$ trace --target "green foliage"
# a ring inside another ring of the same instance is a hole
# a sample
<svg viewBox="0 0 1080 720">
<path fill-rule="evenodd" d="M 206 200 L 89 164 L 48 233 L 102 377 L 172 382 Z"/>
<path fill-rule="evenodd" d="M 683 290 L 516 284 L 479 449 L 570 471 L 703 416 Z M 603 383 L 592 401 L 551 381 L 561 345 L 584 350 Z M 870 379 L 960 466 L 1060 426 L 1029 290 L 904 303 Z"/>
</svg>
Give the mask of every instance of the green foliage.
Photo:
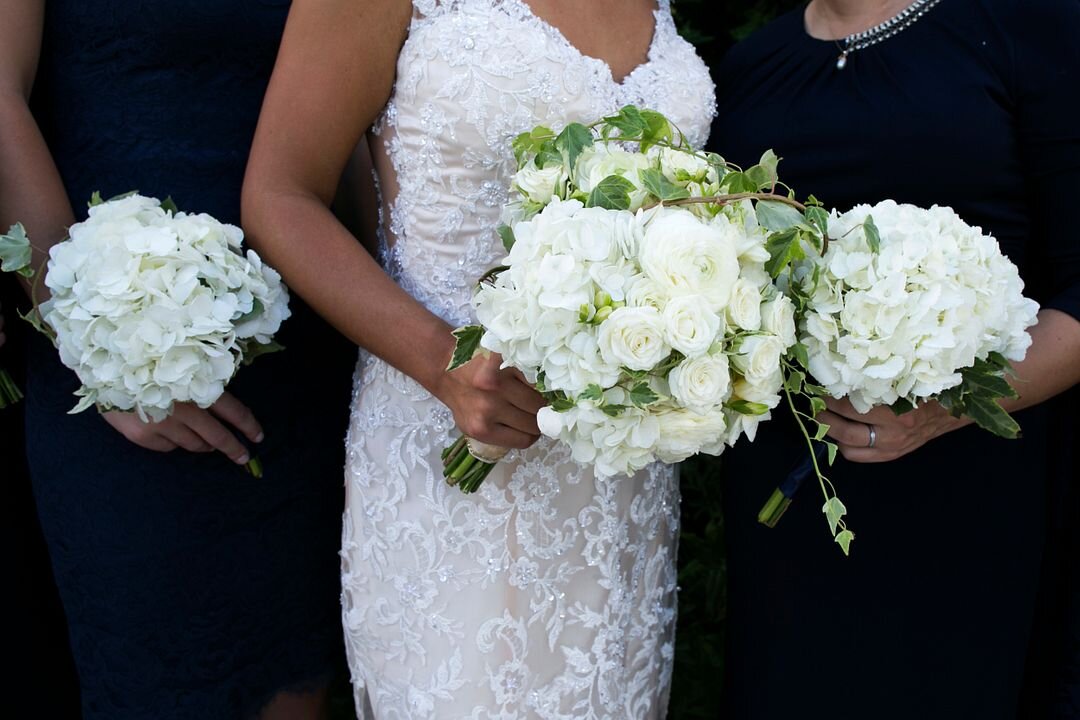
<svg viewBox="0 0 1080 720">
<path fill-rule="evenodd" d="M 16 272 L 24 277 L 32 277 L 35 273 L 30 266 L 32 257 L 29 239 L 21 223 L 16 223 L 10 227 L 7 235 L 0 235 L 0 271 L 7 272 Z"/>
<path fill-rule="evenodd" d="M 480 325 L 471 325 L 455 329 L 452 333 L 456 341 L 453 356 L 447 369 L 449 371 L 456 369 L 470 361 L 479 349 L 484 330 Z"/>
<path fill-rule="evenodd" d="M 586 203 L 586 207 L 599 207 L 614 210 L 627 210 L 631 204 L 630 193 L 635 190 L 634 184 L 620 175 L 612 175 L 603 179 L 591 192 Z"/>
</svg>

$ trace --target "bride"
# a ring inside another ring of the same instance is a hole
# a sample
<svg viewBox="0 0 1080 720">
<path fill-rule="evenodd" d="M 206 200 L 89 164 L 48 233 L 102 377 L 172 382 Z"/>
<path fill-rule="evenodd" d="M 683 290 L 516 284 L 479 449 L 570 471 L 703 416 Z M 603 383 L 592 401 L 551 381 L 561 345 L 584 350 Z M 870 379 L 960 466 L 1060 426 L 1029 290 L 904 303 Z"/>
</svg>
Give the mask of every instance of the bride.
<svg viewBox="0 0 1080 720">
<path fill-rule="evenodd" d="M 343 623 L 359 713 L 382 720 L 429 718 L 651 718 L 665 715 L 673 654 L 678 493 L 674 469 L 657 464 L 631 478 L 598 479 L 556 443 L 540 439 L 534 415 L 544 402 L 516 371 L 499 369 L 499 358 L 479 358 L 452 374 L 444 371 L 452 352 L 451 327 L 469 322 L 471 289 L 503 253 L 495 231 L 515 165 L 509 141 L 534 126 L 593 120 L 631 103 L 665 112 L 698 147 L 705 142 L 713 111 L 713 88 L 705 65 L 676 31 L 667 0 L 592 0 L 586 3 L 530 0 L 295 0 L 257 131 L 244 189 L 243 214 L 252 242 L 300 294 L 364 350 L 347 443 L 347 501 L 342 552 Z M 328 211 L 345 162 L 366 132 L 380 188 L 382 268 Z M 459 430 L 485 442 L 516 449 L 470 497 L 443 483 L 439 453 Z"/>
</svg>

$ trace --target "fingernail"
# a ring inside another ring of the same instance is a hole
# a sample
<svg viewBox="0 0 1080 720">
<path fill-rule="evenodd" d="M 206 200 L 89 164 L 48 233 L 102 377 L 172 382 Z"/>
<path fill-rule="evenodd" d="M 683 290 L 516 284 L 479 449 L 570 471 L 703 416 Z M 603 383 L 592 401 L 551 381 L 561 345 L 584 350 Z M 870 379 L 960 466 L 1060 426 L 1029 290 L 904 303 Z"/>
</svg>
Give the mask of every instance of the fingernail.
<svg viewBox="0 0 1080 720">
<path fill-rule="evenodd" d="M 260 431 L 256 437 L 255 440 L 256 443 L 261 443 L 264 439 L 265 436 L 263 432 Z"/>
<path fill-rule="evenodd" d="M 247 464 L 250 460 L 250 456 L 246 453 L 234 461 L 238 464 L 243 465 Z"/>
</svg>

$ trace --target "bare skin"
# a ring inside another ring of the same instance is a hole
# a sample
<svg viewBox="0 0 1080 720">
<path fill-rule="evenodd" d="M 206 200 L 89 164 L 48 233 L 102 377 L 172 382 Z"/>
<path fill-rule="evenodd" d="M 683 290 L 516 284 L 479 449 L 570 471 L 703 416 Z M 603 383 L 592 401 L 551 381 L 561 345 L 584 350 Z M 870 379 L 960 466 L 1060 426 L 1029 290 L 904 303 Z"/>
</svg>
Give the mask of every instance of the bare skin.
<svg viewBox="0 0 1080 720">
<path fill-rule="evenodd" d="M 386 103 L 393 86 L 397 58 L 408 29 L 413 6 L 406 0 L 373 0 L 361 4 L 345 0 L 301 0 L 293 4 L 249 162 L 243 196 L 244 223 L 252 243 L 282 273 L 292 287 L 344 335 L 414 379 L 450 408 L 461 431 L 482 442 L 509 448 L 527 448 L 540 436 L 535 414 L 545 403 L 516 370 L 500 370 L 497 356 L 476 359 L 450 374 L 445 369 L 453 348 L 452 329 L 397 286 L 327 209 L 351 152 Z M 606 61 L 618 80 L 645 60 L 654 25 L 652 0 L 558 3 L 547 0 L 531 3 L 535 13 L 563 31 L 582 52 Z M 318 113 L 295 113 L 295 107 L 320 108 Z"/>
<path fill-rule="evenodd" d="M 58 171 L 28 105 L 38 62 L 44 15 L 44 0 L 0 0 L 0 126 L 0 226 L 7 227 L 17 221 L 22 222 L 35 245 L 33 267 L 43 267 L 48 248 L 64 239 L 67 229 L 74 221 L 74 215 Z M 262 429 L 248 408 L 227 393 L 219 402 L 206 411 L 188 403 L 178 406 L 176 413 L 160 423 L 145 423 L 132 413 L 110 412 L 103 414 L 104 419 L 127 439 L 144 448 L 163 452 L 181 448 L 197 452 L 219 451 L 241 465 L 249 461 L 248 453 L 232 431 L 237 430 L 254 443 L 262 438 Z M 45 288 L 38 286 L 38 299 L 44 299 Z"/>
<path fill-rule="evenodd" d="M 829 436 L 837 442 L 844 457 L 850 461 L 868 463 L 886 462 L 904 456 L 936 438 L 971 423 L 968 419 L 953 418 L 936 402 L 927 403 L 916 410 L 898 417 L 886 408 L 876 408 L 866 414 L 859 414 L 845 398 L 827 401 L 828 409 L 817 418 L 830 426 Z M 1068 389 L 1080 381 L 1080 322 L 1066 313 L 1049 309 L 1039 312 L 1037 326 L 1031 328 L 1033 343 L 1024 361 L 1016 365 L 1017 376 L 1012 383 L 1020 398 L 1001 402 L 1002 406 L 1010 412 L 1038 404 Z M 806 29 L 811 36 L 824 40 L 841 39 L 850 34 L 866 30 L 897 14 L 910 4 L 910 0 L 812 0 L 805 12 Z M 871 423 L 876 431 L 875 448 L 868 448 Z"/>
</svg>

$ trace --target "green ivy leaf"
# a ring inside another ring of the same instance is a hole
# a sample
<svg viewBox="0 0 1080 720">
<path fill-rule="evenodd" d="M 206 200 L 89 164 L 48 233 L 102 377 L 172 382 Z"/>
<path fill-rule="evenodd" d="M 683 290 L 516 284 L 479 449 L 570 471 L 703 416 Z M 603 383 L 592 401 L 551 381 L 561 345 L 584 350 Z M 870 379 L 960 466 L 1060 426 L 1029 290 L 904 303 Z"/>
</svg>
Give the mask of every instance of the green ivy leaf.
<svg viewBox="0 0 1080 720">
<path fill-rule="evenodd" d="M 468 325 L 451 331 L 456 341 L 453 356 L 446 370 L 451 371 L 462 366 L 470 361 L 479 349 L 481 339 L 484 333 L 484 327 L 477 325 Z"/>
<path fill-rule="evenodd" d="M 579 394 L 578 399 L 582 400 L 595 402 L 601 400 L 603 396 L 603 388 L 597 384 L 590 384 Z"/>
<path fill-rule="evenodd" d="M 673 136 L 672 126 L 667 118 L 660 113 L 652 110 L 642 110 L 640 114 L 642 119 L 645 123 L 646 127 L 642 134 L 640 145 L 641 152 L 645 152 L 651 147 L 659 142 L 670 141 Z"/>
<path fill-rule="evenodd" d="M 838 450 L 838 446 L 832 442 L 826 441 L 827 455 L 828 465 L 831 467 L 835 462 L 837 456 Z"/>
<path fill-rule="evenodd" d="M 557 393 L 554 397 L 550 399 L 550 407 L 557 412 L 567 412 L 576 406 L 573 400 L 570 399 L 561 393 Z"/>
<path fill-rule="evenodd" d="M 805 378 L 805 373 L 797 370 L 792 370 L 784 379 L 784 386 L 787 391 L 793 394 L 798 394 L 801 392 Z"/>
<path fill-rule="evenodd" d="M 838 530 L 841 519 L 847 512 L 846 508 L 839 498 L 834 496 L 825 503 L 822 509 L 827 518 L 831 533 L 836 537 Z"/>
<path fill-rule="evenodd" d="M 524 166 L 530 157 L 538 154 L 544 142 L 552 139 L 556 136 L 551 129 L 544 126 L 538 126 L 529 131 L 518 135 L 512 142 L 512 148 L 519 168 Z"/>
<path fill-rule="evenodd" d="M 647 383 L 642 382 L 635 385 L 630 391 L 630 399 L 634 406 L 639 408 L 643 408 L 658 401 L 660 399 L 659 395 L 655 393 Z"/>
<path fill-rule="evenodd" d="M 791 354 L 803 368 L 808 368 L 809 363 L 808 348 L 800 342 L 797 342 L 790 350 Z"/>
<path fill-rule="evenodd" d="M 634 138 L 645 134 L 648 130 L 649 125 L 639 109 L 632 105 L 626 105 L 615 115 L 604 118 L 605 122 L 619 131 L 623 137 Z"/>
<path fill-rule="evenodd" d="M 769 412 L 769 408 L 766 404 L 752 402 L 742 399 L 730 400 L 726 405 L 727 408 L 737 413 L 752 416 L 759 416 Z"/>
<path fill-rule="evenodd" d="M 171 196 L 167 196 L 164 201 L 161 202 L 160 207 L 167 212 L 174 216 L 179 212 L 179 209 L 174 201 Z"/>
<path fill-rule="evenodd" d="M 620 415 L 630 407 L 628 405 L 618 404 L 606 404 L 600 408 L 602 412 L 611 417 L 616 417 Z"/>
<path fill-rule="evenodd" d="M 31 267 L 32 255 L 30 243 L 24 227 L 21 223 L 16 223 L 9 228 L 7 235 L 0 235 L 0 271 L 7 272 L 16 272 L 22 276 L 29 278 L 35 274 Z"/>
<path fill-rule="evenodd" d="M 724 176 L 720 184 L 720 188 L 722 192 L 734 194 L 748 192 L 753 192 L 757 191 L 758 187 L 744 172 L 730 172 Z"/>
<path fill-rule="evenodd" d="M 831 426 L 827 424 L 823 423 L 818 423 L 817 429 L 813 437 L 814 440 L 821 441 L 825 438 Z"/>
<path fill-rule="evenodd" d="M 784 231 L 803 223 L 804 217 L 800 211 L 793 207 L 782 202 L 767 200 L 761 200 L 756 203 L 755 210 L 759 224 L 772 232 Z"/>
<path fill-rule="evenodd" d="M 664 202 L 688 198 L 690 194 L 687 188 L 677 185 L 669 180 L 658 168 L 648 168 L 638 172 L 642 182 L 647 191 L 660 200 Z"/>
<path fill-rule="evenodd" d="M 505 249 L 508 253 L 511 251 L 516 241 L 516 238 L 513 230 L 508 224 L 502 224 L 497 227 L 497 232 Z"/>
<path fill-rule="evenodd" d="M 898 416 L 915 410 L 916 406 L 912 402 L 905 398 L 899 398 L 889 406 L 893 413 Z"/>
<path fill-rule="evenodd" d="M 808 222 L 813 226 L 818 229 L 822 236 L 827 236 L 828 232 L 829 214 L 821 206 L 808 205 L 807 209 L 804 214 Z"/>
<path fill-rule="evenodd" d="M 872 216 L 868 215 L 863 223 L 863 227 L 866 240 L 872 252 L 875 253 L 879 252 L 881 240 L 879 231 L 873 220 Z"/>
<path fill-rule="evenodd" d="M 105 203 L 99 191 L 94 191 L 88 203 L 88 207 L 92 208 L 99 205 Z"/>
<path fill-rule="evenodd" d="M 772 278 L 778 277 L 784 269 L 794 262 L 805 258 L 805 252 L 800 241 L 801 234 L 795 227 L 781 232 L 775 232 L 768 237 L 765 246 L 770 255 L 770 259 L 765 264 L 765 268 Z"/>
<path fill-rule="evenodd" d="M 825 400 L 820 397 L 809 397 L 812 414 L 815 417 L 826 410 L 827 406 Z"/>
<path fill-rule="evenodd" d="M 846 557 L 849 556 L 851 543 L 855 537 L 853 532 L 849 530 L 844 530 L 837 534 L 835 540 L 841 547 Z"/>
<path fill-rule="evenodd" d="M 242 364 L 246 366 L 250 365 L 259 357 L 285 350 L 285 347 L 272 339 L 269 343 L 252 343 L 244 345 L 242 351 L 243 360 Z"/>
<path fill-rule="evenodd" d="M 563 155 L 568 168 L 574 168 L 578 158 L 584 150 L 594 144 L 594 139 L 591 131 L 585 126 L 579 123 L 569 123 L 558 135 L 555 140 L 555 147 Z"/>
<path fill-rule="evenodd" d="M 628 210 L 631 203 L 630 194 L 636 187 L 627 179 L 618 175 L 611 175 L 604 179 L 592 190 L 586 203 L 586 207 L 599 207 L 614 210 Z"/>
</svg>

